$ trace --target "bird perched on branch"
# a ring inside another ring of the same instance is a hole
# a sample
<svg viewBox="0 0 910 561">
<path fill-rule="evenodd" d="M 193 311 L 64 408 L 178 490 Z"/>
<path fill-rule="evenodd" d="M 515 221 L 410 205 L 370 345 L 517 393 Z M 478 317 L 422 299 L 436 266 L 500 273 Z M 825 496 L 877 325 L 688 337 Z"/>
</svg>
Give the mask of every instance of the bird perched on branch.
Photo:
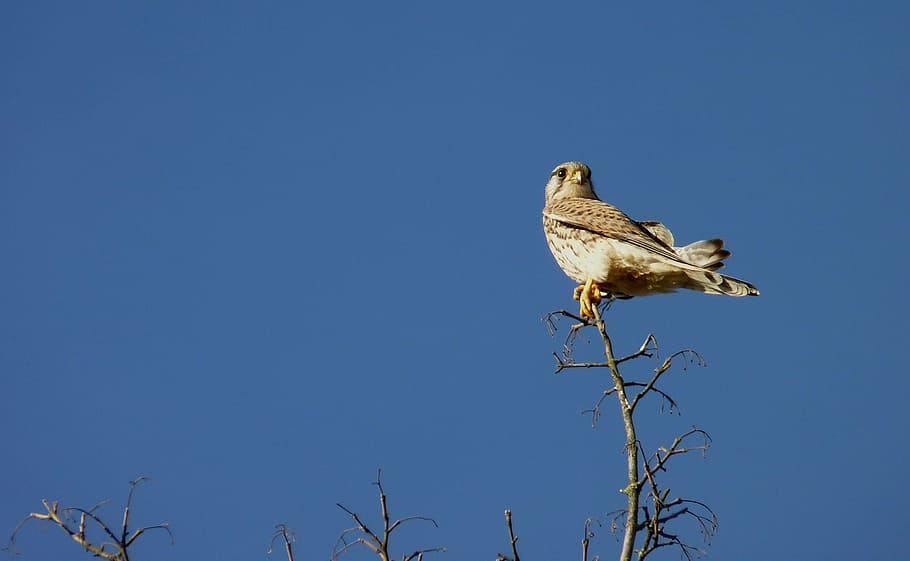
<svg viewBox="0 0 910 561">
<path fill-rule="evenodd" d="M 670 292 L 683 288 L 713 294 L 725 294 L 733 296 L 759 295 L 757 288 L 748 282 L 715 272 L 732 253 L 723 248 L 723 240 L 717 239 L 698 241 L 682 247 L 675 247 L 672 232 L 659 222 L 637 222 L 615 207 L 600 200 L 595 192 L 589 167 L 581 162 L 566 162 L 553 169 L 547 184 L 543 220 L 544 230 L 548 244 L 558 264 L 569 277 L 580 284 L 573 295 L 581 304 L 580 315 L 584 318 L 594 317 L 593 308 L 605 297 L 631 297 Z"/>
</svg>

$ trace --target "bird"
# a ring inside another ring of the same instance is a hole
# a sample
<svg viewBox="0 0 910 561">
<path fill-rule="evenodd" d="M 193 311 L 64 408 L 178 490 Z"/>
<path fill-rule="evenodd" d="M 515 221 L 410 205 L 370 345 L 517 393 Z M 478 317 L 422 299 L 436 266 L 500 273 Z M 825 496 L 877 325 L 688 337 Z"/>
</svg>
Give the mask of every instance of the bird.
<svg viewBox="0 0 910 561">
<path fill-rule="evenodd" d="M 603 298 L 630 298 L 687 289 L 712 294 L 724 294 L 732 296 L 759 296 L 759 290 L 749 282 L 718 273 L 731 251 L 726 250 L 722 239 L 702 240 L 677 248 L 672 232 L 659 221 L 635 221 L 618 208 L 601 200 L 595 191 L 589 167 L 584 163 L 572 161 L 555 166 L 545 187 L 545 205 L 543 209 L 543 228 L 548 245 L 557 263 L 567 276 L 579 284 L 572 297 L 580 302 L 581 319 L 594 318 L 594 310 Z"/>
</svg>

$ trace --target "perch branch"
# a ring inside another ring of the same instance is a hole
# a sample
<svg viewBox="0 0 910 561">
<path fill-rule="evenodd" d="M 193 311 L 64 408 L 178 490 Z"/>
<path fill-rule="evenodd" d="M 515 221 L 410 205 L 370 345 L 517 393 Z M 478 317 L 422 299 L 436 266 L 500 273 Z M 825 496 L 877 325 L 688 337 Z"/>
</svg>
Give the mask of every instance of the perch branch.
<svg viewBox="0 0 910 561">
<path fill-rule="evenodd" d="M 683 498 L 670 498 L 670 490 L 661 488 L 658 482 L 658 473 L 666 471 L 669 459 L 674 456 L 694 451 L 706 452 L 711 438 L 701 429 L 694 428 L 680 435 L 667 447 L 661 447 L 651 456 L 646 455 L 638 439 L 633 415 L 640 401 L 651 392 L 659 395 L 671 413 L 679 410 L 677 402 L 659 386 L 662 377 L 680 359 L 684 359 L 683 370 L 692 362 L 704 367 L 705 362 L 701 354 L 689 349 L 675 352 L 660 363 L 644 381 L 626 380 L 618 368 L 620 364 L 641 357 L 652 358 L 660 353 L 654 334 L 648 334 L 637 351 L 619 358 L 615 356 L 611 339 L 606 330 L 601 308 L 595 308 L 593 318 L 585 319 L 565 311 L 552 312 L 545 317 L 548 328 L 553 335 L 560 315 L 576 321 L 564 343 L 562 356 L 554 353 L 557 374 L 568 368 L 607 368 L 611 375 L 612 386 L 605 389 L 593 408 L 584 412 L 592 414 L 592 426 L 596 426 L 607 398 L 616 395 L 624 428 L 627 465 L 627 486 L 620 491 L 627 496 L 626 508 L 609 514 L 611 532 L 616 533 L 622 528 L 620 561 L 630 561 L 635 553 L 641 561 L 656 549 L 670 545 L 678 546 L 683 557 L 689 559 L 702 551 L 666 530 L 667 523 L 684 518 L 693 519 L 708 542 L 716 529 L 716 515 L 703 503 Z M 597 329 L 603 344 L 605 361 L 576 362 L 572 356 L 573 345 L 581 329 L 589 326 Z M 585 523 L 586 532 L 582 545 L 583 561 L 587 560 L 589 544 L 589 523 Z M 688 444 L 692 437 L 702 436 L 704 442 L 699 445 Z M 647 489 L 648 504 L 643 504 L 642 492 Z M 642 542 L 636 549 L 636 541 Z"/>
</svg>

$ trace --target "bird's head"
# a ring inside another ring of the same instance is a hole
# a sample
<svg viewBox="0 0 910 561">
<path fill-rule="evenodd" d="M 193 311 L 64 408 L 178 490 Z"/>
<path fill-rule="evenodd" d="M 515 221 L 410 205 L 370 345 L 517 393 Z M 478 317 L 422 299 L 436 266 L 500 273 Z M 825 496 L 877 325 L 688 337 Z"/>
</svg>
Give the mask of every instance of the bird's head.
<svg viewBox="0 0 910 561">
<path fill-rule="evenodd" d="M 557 166 L 552 172 L 546 186 L 546 202 L 568 198 L 577 198 L 598 199 L 591 180 L 591 169 L 582 162 L 566 162 Z"/>
</svg>

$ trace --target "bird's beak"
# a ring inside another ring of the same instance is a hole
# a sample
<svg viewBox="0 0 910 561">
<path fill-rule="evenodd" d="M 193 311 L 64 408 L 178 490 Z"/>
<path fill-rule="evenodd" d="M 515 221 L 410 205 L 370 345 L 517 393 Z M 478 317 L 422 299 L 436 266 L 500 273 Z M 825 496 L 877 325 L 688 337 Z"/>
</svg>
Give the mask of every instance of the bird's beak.
<svg viewBox="0 0 910 561">
<path fill-rule="evenodd" d="M 572 175 L 570 179 L 570 181 L 580 185 L 583 183 L 584 179 L 583 171 L 581 170 L 576 170 Z"/>
</svg>

